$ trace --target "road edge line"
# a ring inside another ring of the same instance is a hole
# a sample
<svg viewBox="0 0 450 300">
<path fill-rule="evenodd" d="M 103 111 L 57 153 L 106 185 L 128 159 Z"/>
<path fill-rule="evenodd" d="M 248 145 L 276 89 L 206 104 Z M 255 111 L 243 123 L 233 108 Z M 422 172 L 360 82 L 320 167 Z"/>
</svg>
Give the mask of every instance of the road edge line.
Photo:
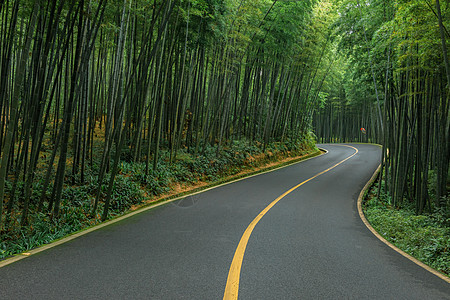
<svg viewBox="0 0 450 300">
<path fill-rule="evenodd" d="M 357 207 L 360 219 L 362 220 L 365 225 L 372 233 L 377 238 L 382 242 L 393 250 L 429 272 L 440 278 L 450 284 L 450 278 L 438 271 L 432 268 L 394 245 L 388 241 L 377 232 L 371 225 L 366 218 L 362 209 L 362 204 L 364 195 L 369 189 L 376 179 L 379 173 L 381 168 L 381 164 L 380 164 L 364 187 L 361 191 L 358 197 L 357 203 Z"/>
<path fill-rule="evenodd" d="M 100 223 L 77 232 L 75 232 L 52 242 L 24 252 L 16 254 L 13 256 L 0 261 L 0 269 L 8 265 L 29 257 L 33 255 L 47 250 L 60 245 L 87 234 L 102 228 L 113 224 L 141 213 L 158 207 L 178 200 L 186 197 L 195 195 L 217 188 L 230 184 L 257 176 L 265 174 L 287 167 L 291 166 L 319 157 L 328 153 L 328 150 L 318 147 L 318 152 L 325 152 L 321 154 L 312 153 L 303 159 L 295 160 L 291 163 L 282 164 L 281 166 L 272 168 L 251 174 L 251 173 L 247 176 L 240 177 L 215 185 L 212 183 L 209 187 L 207 186 L 203 189 L 194 191 L 191 193 L 188 192 L 180 195 L 166 198 L 144 206 L 136 210 L 114 218 L 108 221 Z"/>
</svg>

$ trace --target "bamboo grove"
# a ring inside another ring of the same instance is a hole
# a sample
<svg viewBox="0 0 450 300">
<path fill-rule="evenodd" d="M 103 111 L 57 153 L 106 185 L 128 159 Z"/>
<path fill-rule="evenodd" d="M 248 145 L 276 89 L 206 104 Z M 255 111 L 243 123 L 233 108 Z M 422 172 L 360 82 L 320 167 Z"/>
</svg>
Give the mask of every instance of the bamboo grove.
<svg viewBox="0 0 450 300">
<path fill-rule="evenodd" d="M 343 53 L 341 67 L 336 68 L 330 79 L 329 89 L 326 93 L 328 100 L 317 112 L 314 123 L 317 136 L 324 141 L 365 141 L 377 142 L 383 145 L 383 171 L 384 186 L 380 185 L 378 193 L 387 195 L 390 205 L 396 208 L 406 205 L 414 205 L 417 214 L 436 209 L 448 210 L 450 205 L 448 194 L 449 179 L 450 127 L 449 119 L 450 75 L 448 50 L 450 38 L 450 5 L 449 1 L 416 0 L 386 1 L 382 0 L 356 1 L 342 1 L 339 11 L 340 17 L 335 25 L 340 37 L 338 49 Z M 362 133 L 359 128 L 365 128 L 368 132 Z"/>
<path fill-rule="evenodd" d="M 311 137 L 312 112 L 321 98 L 321 90 L 334 58 L 328 29 L 334 18 L 331 1 L 203 0 L 81 0 L 74 1 L 6 0 L 0 2 L 0 132 L 1 154 L 0 177 L 0 228 L 8 228 L 12 223 L 24 226 L 33 222 L 33 215 L 48 212 L 56 223 L 62 204 L 63 191 L 70 184 L 82 185 L 91 176 L 97 183 L 97 194 L 90 207 L 91 217 L 96 218 L 100 208 L 103 220 L 107 218 L 111 201 L 111 194 L 121 161 L 144 163 L 146 175 L 154 172 L 161 161 L 161 152 L 168 153 L 168 162 L 175 162 L 180 152 L 198 155 L 213 146 L 219 156 L 221 149 L 237 141 L 257 143 L 263 147 L 272 142 L 300 141 Z M 107 188 L 104 194 L 101 187 L 106 184 Z"/>
</svg>

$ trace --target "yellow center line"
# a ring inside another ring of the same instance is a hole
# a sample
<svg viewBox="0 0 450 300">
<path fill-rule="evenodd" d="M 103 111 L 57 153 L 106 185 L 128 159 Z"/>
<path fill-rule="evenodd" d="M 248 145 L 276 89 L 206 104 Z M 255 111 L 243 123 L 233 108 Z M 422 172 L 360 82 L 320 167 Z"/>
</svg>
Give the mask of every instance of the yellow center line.
<svg viewBox="0 0 450 300">
<path fill-rule="evenodd" d="M 304 184 L 333 169 L 348 160 L 354 156 L 358 153 L 358 149 L 352 146 L 346 145 L 341 145 L 352 148 L 356 151 L 352 155 L 343 160 L 329 168 L 300 183 L 287 191 L 281 195 L 277 198 L 271 203 L 262 211 L 258 215 L 250 224 L 245 231 L 238 245 L 233 258 L 228 275 L 225 291 L 223 299 L 226 300 L 238 299 L 240 273 L 244 255 L 247 244 L 251 234 L 256 225 L 269 210 L 282 199 L 287 195 L 298 188 Z"/>
</svg>

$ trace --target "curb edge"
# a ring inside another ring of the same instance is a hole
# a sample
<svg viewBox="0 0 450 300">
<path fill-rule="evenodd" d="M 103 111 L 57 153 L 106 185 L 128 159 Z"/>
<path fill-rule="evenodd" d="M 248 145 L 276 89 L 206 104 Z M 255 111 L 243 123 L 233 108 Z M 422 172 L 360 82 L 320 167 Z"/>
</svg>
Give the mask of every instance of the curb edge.
<svg viewBox="0 0 450 300">
<path fill-rule="evenodd" d="M 366 218 L 363 212 L 362 208 L 362 204 L 365 192 L 368 190 L 375 180 L 379 173 L 381 168 L 381 164 L 380 164 L 364 187 L 361 191 L 358 197 L 357 203 L 357 207 L 360 219 L 362 220 L 365 225 L 372 233 L 377 238 L 382 242 L 393 250 L 414 263 L 419 266 L 445 281 L 450 284 L 450 278 L 438 271 L 434 269 L 405 252 L 394 245 L 388 241 L 377 232 L 371 225 Z"/>
</svg>

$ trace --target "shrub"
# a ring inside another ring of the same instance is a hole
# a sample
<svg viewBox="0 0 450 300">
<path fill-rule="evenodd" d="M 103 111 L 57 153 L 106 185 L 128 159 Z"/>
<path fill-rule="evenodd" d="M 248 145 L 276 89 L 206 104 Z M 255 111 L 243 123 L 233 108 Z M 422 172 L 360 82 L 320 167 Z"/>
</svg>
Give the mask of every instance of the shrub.
<svg viewBox="0 0 450 300">
<path fill-rule="evenodd" d="M 141 203 L 144 198 L 140 186 L 135 182 L 131 180 L 131 177 L 122 175 L 117 175 L 114 181 L 113 188 L 112 197 L 111 201 L 110 208 L 119 212 L 122 212 L 130 208 L 132 205 Z"/>
<path fill-rule="evenodd" d="M 409 207 L 403 207 L 400 209 L 393 209 L 388 206 L 385 195 L 385 199 L 372 198 L 365 203 L 364 211 L 368 220 L 375 229 L 385 238 L 404 251 L 443 273 L 450 274 L 450 229 L 448 225 L 448 219 L 443 216 L 441 212 L 437 211 L 433 214 L 429 215 L 415 215 L 414 209 Z"/>
</svg>

